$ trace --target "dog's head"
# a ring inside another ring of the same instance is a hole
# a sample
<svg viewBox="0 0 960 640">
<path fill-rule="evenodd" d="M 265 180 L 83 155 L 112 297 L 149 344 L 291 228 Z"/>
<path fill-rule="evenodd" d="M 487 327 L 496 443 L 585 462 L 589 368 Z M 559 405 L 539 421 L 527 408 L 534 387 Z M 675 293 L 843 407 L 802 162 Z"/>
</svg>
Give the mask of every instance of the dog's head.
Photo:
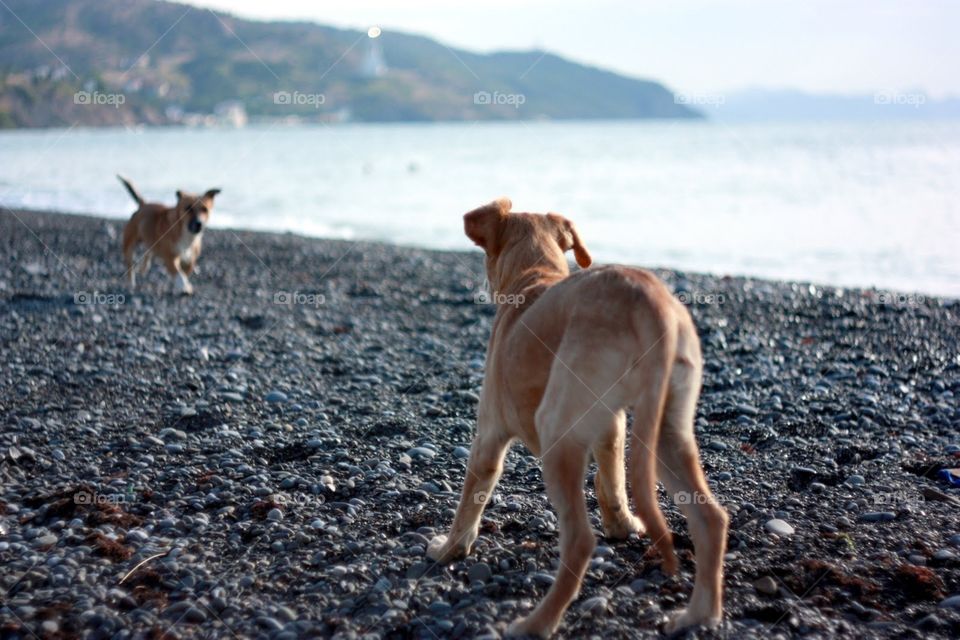
<svg viewBox="0 0 960 640">
<path fill-rule="evenodd" d="M 214 198 L 221 190 L 216 188 L 209 190 L 202 195 L 197 195 L 181 191 L 176 191 L 177 203 L 174 213 L 176 220 L 180 221 L 189 233 L 196 235 L 202 232 L 208 221 L 214 202 Z"/>
<path fill-rule="evenodd" d="M 469 212 L 464 217 L 465 234 L 485 251 L 488 277 L 492 283 L 502 284 L 505 277 L 533 268 L 542 267 L 546 270 L 555 270 L 565 274 L 569 272 L 564 252 L 573 250 L 577 264 L 584 268 L 590 266 L 592 259 L 572 222 L 559 214 L 511 213 L 512 203 L 508 198 L 501 198 Z"/>
</svg>

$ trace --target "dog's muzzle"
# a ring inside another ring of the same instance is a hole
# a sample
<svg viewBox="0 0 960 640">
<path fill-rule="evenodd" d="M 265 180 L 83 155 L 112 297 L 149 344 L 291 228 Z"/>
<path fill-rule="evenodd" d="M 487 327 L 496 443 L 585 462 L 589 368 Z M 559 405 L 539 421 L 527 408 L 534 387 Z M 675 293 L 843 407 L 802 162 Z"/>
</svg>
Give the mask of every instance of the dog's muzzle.
<svg viewBox="0 0 960 640">
<path fill-rule="evenodd" d="M 202 224 L 199 219 L 194 219 L 189 222 L 187 228 L 190 233 L 197 234 L 201 232 L 202 228 Z"/>
</svg>

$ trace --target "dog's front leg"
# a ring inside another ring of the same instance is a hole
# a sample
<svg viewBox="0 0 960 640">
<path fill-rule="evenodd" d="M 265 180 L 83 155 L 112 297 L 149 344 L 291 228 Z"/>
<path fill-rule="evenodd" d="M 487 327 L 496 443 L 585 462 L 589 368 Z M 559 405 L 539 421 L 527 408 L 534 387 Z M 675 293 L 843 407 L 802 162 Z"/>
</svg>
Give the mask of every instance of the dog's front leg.
<svg viewBox="0 0 960 640">
<path fill-rule="evenodd" d="M 152 258 L 152 254 L 150 252 L 146 252 L 142 257 L 140 262 L 139 269 L 139 274 L 143 277 L 146 275 L 151 265 Z"/>
<path fill-rule="evenodd" d="M 175 289 L 180 293 L 187 295 L 193 294 L 193 288 L 183 270 L 182 270 L 179 257 L 166 258 L 165 265 L 169 274 L 175 278 L 174 283 Z"/>
<path fill-rule="evenodd" d="M 554 444 L 548 445 L 543 456 L 543 476 L 549 498 L 558 516 L 560 533 L 560 564 L 553 584 L 544 598 L 530 614 L 513 622 L 508 628 L 506 636 L 512 637 L 532 635 L 547 638 L 553 634 L 569 604 L 576 598 L 596 543 L 591 529 L 586 510 L 583 480 L 586 468 L 586 449 L 573 438 L 565 441 L 562 436 Z"/>
<path fill-rule="evenodd" d="M 429 558 L 439 563 L 446 563 L 465 557 L 470 551 L 479 531 L 479 525 L 483 509 L 490 498 L 502 471 L 504 457 L 512 439 L 503 434 L 499 428 L 485 430 L 482 424 L 478 428 L 478 433 L 472 445 L 461 498 L 449 535 L 435 537 L 429 545 L 427 552 Z"/>
<path fill-rule="evenodd" d="M 197 263 L 201 252 L 201 241 L 198 237 L 189 251 L 187 256 L 181 259 L 181 266 L 186 275 L 189 276 L 194 273 L 198 273 Z"/>
</svg>

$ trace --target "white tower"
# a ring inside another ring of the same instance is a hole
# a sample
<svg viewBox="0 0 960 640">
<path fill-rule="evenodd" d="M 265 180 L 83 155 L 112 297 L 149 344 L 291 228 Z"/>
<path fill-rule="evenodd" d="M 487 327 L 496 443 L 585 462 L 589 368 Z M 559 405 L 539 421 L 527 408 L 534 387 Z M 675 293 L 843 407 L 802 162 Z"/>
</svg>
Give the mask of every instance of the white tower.
<svg viewBox="0 0 960 640">
<path fill-rule="evenodd" d="M 361 74 L 365 77 L 370 78 L 374 78 L 382 76 L 386 73 L 387 69 L 378 39 L 381 33 L 380 27 L 370 27 L 367 32 L 368 38 L 367 46 L 361 66 Z"/>
</svg>

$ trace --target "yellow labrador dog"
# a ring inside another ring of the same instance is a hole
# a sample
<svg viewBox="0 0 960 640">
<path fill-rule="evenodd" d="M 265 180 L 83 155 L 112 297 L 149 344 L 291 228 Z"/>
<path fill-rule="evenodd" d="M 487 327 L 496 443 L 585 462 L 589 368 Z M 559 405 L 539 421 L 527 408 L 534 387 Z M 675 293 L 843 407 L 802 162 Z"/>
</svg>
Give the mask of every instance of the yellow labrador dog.
<svg viewBox="0 0 960 640">
<path fill-rule="evenodd" d="M 700 624 L 714 626 L 722 619 L 722 565 L 729 517 L 711 495 L 700 465 L 693 427 L 703 365 L 697 333 L 687 310 L 651 272 L 617 265 L 586 269 L 571 276 L 564 252 L 572 250 L 579 266 L 586 268 L 592 261 L 572 222 L 557 214 L 510 213 L 511 202 L 504 198 L 465 214 L 465 234 L 486 251 L 486 269 L 495 299 L 510 302 L 498 306 L 490 339 L 476 436 L 472 446 L 463 491 L 450 534 L 432 539 L 427 554 L 433 560 L 446 563 L 467 555 L 477 537 L 482 510 L 502 471 L 503 457 L 515 438 L 542 459 L 544 482 L 560 524 L 560 569 L 548 593 L 530 615 L 511 624 L 509 634 L 551 636 L 568 606 L 576 597 L 596 543 L 585 508 L 584 479 L 590 456 L 598 463 L 595 485 L 606 537 L 619 538 L 647 531 L 660 554 L 665 574 L 678 570 L 671 536 L 657 500 L 656 484 L 658 477 L 686 515 L 696 555 L 695 585 L 688 608 L 671 616 L 667 631 Z M 633 409 L 629 470 L 637 516 L 631 512 L 625 488 L 624 457 L 626 424 L 625 409 Z"/>
</svg>

